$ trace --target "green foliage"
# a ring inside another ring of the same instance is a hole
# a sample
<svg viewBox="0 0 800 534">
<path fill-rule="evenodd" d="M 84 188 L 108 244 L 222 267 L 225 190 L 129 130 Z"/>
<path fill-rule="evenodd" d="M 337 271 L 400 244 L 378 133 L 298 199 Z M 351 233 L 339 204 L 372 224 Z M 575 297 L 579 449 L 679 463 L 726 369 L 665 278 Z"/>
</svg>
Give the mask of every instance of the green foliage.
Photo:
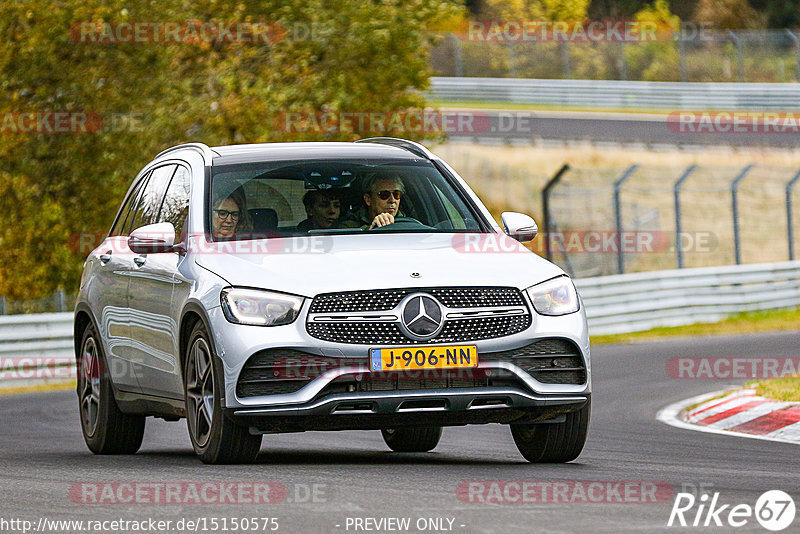
<svg viewBox="0 0 800 534">
<path fill-rule="evenodd" d="M 582 21 L 586 18 L 590 0 L 485 0 L 481 16 L 508 20 L 512 19 L 537 20 Z"/>
<path fill-rule="evenodd" d="M 738 30 L 764 28 L 767 18 L 756 12 L 746 0 L 699 0 L 693 19 L 708 26 L 725 30 Z"/>
<path fill-rule="evenodd" d="M 626 53 L 626 58 L 631 78 L 652 81 L 658 81 L 669 80 L 679 69 L 679 53 L 676 43 L 668 40 L 650 42 L 643 42 L 627 48 Z M 634 19 L 639 22 L 656 22 L 660 28 L 670 28 L 678 32 L 680 28 L 680 19 L 671 13 L 667 0 L 656 0 L 651 4 L 646 6 L 635 14 Z"/>
<path fill-rule="evenodd" d="M 430 71 L 428 53 L 436 34 L 426 31 L 463 16 L 462 8 L 448 0 L 389 0 L 375 3 L 358 0 L 241 0 L 231 3 L 213 0 L 174 3 L 151 0 L 74 0 L 53 3 L 42 0 L 0 1 L 0 118 L 16 117 L 19 112 L 55 111 L 91 112 L 104 118 L 101 130 L 85 133 L 26 133 L 0 132 L 0 208 L 8 223 L 0 231 L 0 294 L 19 299 L 51 294 L 56 287 L 76 291 L 85 251 L 76 246 L 81 232 L 106 232 L 125 191 L 138 170 L 158 151 L 184 141 L 203 141 L 209 145 L 284 140 L 351 140 L 359 135 L 350 131 L 288 133 L 280 120 L 286 111 L 384 111 L 422 108 Z M 189 21 L 274 22 L 286 31 L 267 42 L 129 42 L 101 43 L 80 41 L 69 29 L 82 22 Z"/>
<path fill-rule="evenodd" d="M 765 17 L 766 21 L 765 25 L 769 28 L 796 28 L 800 27 L 800 0 L 750 0 L 749 3 L 755 11 Z"/>
</svg>

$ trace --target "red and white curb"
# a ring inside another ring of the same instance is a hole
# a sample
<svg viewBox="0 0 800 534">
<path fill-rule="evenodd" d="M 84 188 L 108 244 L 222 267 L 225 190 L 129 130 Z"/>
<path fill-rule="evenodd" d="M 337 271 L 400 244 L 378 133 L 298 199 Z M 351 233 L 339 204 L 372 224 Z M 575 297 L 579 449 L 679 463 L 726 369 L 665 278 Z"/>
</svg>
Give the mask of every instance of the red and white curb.
<svg viewBox="0 0 800 534">
<path fill-rule="evenodd" d="M 787 402 L 777 401 L 758 396 L 754 389 L 737 388 L 703 395 L 684 400 L 666 407 L 658 412 L 657 419 L 672 426 L 704 432 L 800 444 L 800 402 Z M 691 406 L 691 410 L 686 409 Z"/>
</svg>

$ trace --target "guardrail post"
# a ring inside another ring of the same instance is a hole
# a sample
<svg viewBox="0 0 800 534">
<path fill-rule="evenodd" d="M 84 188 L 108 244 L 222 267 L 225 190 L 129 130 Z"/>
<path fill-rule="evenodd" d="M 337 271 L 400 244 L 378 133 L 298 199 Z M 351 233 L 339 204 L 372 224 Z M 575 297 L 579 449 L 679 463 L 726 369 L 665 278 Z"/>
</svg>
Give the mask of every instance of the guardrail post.
<svg viewBox="0 0 800 534">
<path fill-rule="evenodd" d="M 562 64 L 563 75 L 565 79 L 571 79 L 571 66 L 570 59 L 568 42 L 564 41 L 560 41 L 560 45 Z"/>
<path fill-rule="evenodd" d="M 736 50 L 737 60 L 737 78 L 739 82 L 744 82 L 744 65 L 742 45 L 741 39 L 732 31 L 728 29 L 728 34 L 734 44 Z"/>
<path fill-rule="evenodd" d="M 677 255 L 677 261 L 679 270 L 683 268 L 682 239 L 681 240 L 682 229 L 681 218 L 680 195 L 680 189 L 682 185 L 697 168 L 697 165 L 691 165 L 685 170 L 675 183 L 673 187 L 674 199 L 676 238 L 675 244 Z"/>
<path fill-rule="evenodd" d="M 689 82 L 688 71 L 686 57 L 686 52 L 685 39 L 683 35 L 679 33 L 678 40 L 679 61 L 681 81 L 684 82 Z"/>
<path fill-rule="evenodd" d="M 514 41 L 507 43 L 508 50 L 509 72 L 509 76 L 513 78 L 517 77 L 515 64 L 516 56 L 514 50 Z"/>
<path fill-rule="evenodd" d="M 741 170 L 740 172 L 731 184 L 732 204 L 734 238 L 735 256 L 735 260 L 737 265 L 741 264 L 740 240 L 738 218 L 738 187 L 741 182 L 755 165 L 751 164 Z"/>
<path fill-rule="evenodd" d="M 454 69 L 456 77 L 464 77 L 463 68 L 463 62 L 461 42 L 459 38 L 454 34 L 450 32 L 449 37 L 452 44 L 453 52 Z"/>
<path fill-rule="evenodd" d="M 638 164 L 632 164 L 614 183 L 614 205 L 616 234 L 618 273 L 623 275 L 624 271 L 624 255 L 622 249 L 622 227 L 621 206 L 620 197 L 622 184 L 638 169 Z"/>
<path fill-rule="evenodd" d="M 790 29 L 785 29 L 785 32 L 792 41 L 794 45 L 795 55 L 795 79 L 800 82 L 800 40 Z"/>
<path fill-rule="evenodd" d="M 0 315 L 6 315 L 6 297 L 4 296 L 0 296 Z"/>
<path fill-rule="evenodd" d="M 57 289 L 54 294 L 54 297 L 56 312 L 62 312 L 66 311 L 66 299 L 64 289 Z"/>
<path fill-rule="evenodd" d="M 795 258 L 794 243 L 793 218 L 792 195 L 792 189 L 794 185 L 800 178 L 800 169 L 786 185 L 785 189 L 786 201 L 787 225 L 789 260 L 793 262 Z"/>
<path fill-rule="evenodd" d="M 619 46 L 618 70 L 619 70 L 620 79 L 626 81 L 628 80 L 628 73 L 626 57 L 626 44 L 620 41 Z"/>
<path fill-rule="evenodd" d="M 569 164 L 564 164 L 546 184 L 542 191 L 543 220 L 545 255 L 548 261 L 552 261 L 552 254 L 550 244 L 551 214 L 550 211 L 549 199 L 552 188 L 559 183 L 562 177 L 570 168 Z"/>
<path fill-rule="evenodd" d="M 503 188 L 504 204 L 507 210 L 511 210 L 512 199 L 511 186 L 512 179 L 511 174 L 511 169 L 509 165 L 504 165 L 502 169 L 503 183 Z"/>
</svg>

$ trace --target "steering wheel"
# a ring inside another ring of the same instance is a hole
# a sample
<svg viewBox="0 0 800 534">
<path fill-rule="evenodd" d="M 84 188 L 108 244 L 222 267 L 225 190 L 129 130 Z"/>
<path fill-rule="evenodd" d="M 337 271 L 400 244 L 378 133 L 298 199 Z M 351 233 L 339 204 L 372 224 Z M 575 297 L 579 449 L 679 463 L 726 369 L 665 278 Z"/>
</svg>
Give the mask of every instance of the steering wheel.
<svg viewBox="0 0 800 534">
<path fill-rule="evenodd" d="M 411 217 L 400 216 L 394 218 L 394 223 L 392 224 L 381 227 L 376 227 L 371 230 L 372 232 L 385 231 L 410 230 L 421 230 L 428 229 L 433 230 L 433 227 L 426 225 Z"/>
</svg>

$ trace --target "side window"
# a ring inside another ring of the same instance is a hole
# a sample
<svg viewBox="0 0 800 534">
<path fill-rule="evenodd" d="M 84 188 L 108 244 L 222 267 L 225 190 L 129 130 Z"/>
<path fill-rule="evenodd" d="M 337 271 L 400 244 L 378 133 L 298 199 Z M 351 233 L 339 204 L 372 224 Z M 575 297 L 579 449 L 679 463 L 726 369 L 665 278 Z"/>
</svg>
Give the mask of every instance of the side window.
<svg viewBox="0 0 800 534">
<path fill-rule="evenodd" d="M 181 237 L 185 222 L 189 209 L 191 173 L 186 167 L 178 166 L 164 197 L 160 210 L 158 222 L 171 222 L 175 228 L 176 238 L 176 242 L 182 241 Z"/>
<path fill-rule="evenodd" d="M 133 205 L 135 205 L 138 196 L 143 186 L 147 181 L 149 177 L 149 173 L 147 173 L 137 184 L 132 190 L 130 194 L 126 199 L 123 205 L 120 209 L 116 220 L 109 234 L 111 236 L 127 235 L 126 231 L 127 227 L 126 223 L 129 222 L 128 217 Z"/>
<path fill-rule="evenodd" d="M 129 232 L 146 225 L 158 222 L 158 217 L 159 211 L 167 186 L 177 165 L 171 164 L 154 169 L 148 182 L 141 194 L 135 208 L 132 212 L 131 223 L 128 229 Z"/>
<path fill-rule="evenodd" d="M 468 213 L 466 207 L 461 202 L 460 205 L 461 211 L 455 206 L 451 200 L 438 186 L 438 184 L 434 184 L 434 189 L 436 192 L 446 211 L 447 219 L 441 221 L 436 225 L 438 228 L 462 230 L 467 228 L 467 221 L 464 220 L 462 213 Z"/>
</svg>

